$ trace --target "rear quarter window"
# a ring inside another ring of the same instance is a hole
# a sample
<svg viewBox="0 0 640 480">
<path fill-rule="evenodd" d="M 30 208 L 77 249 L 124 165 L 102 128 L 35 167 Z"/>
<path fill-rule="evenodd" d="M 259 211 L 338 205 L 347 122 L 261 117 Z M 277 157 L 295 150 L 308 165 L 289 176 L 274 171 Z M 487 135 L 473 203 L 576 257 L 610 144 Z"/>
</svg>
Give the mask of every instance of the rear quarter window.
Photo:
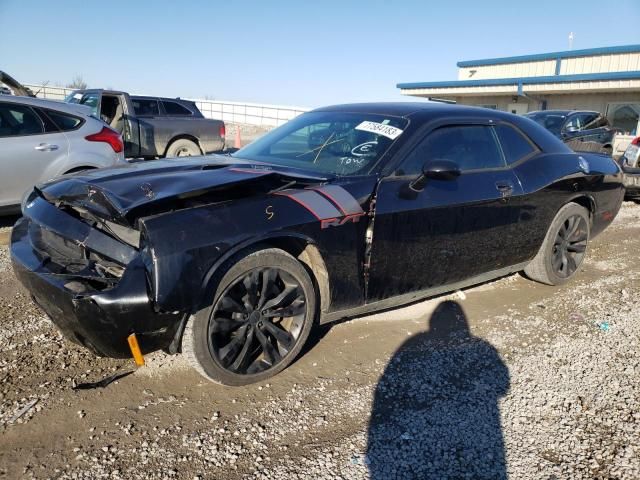
<svg viewBox="0 0 640 480">
<path fill-rule="evenodd" d="M 153 99 L 142 99 L 138 98 L 132 100 L 134 111 L 137 116 L 160 116 L 158 100 Z"/>
<path fill-rule="evenodd" d="M 68 114 L 56 111 L 50 110 L 45 110 L 46 115 L 53 121 L 60 130 L 65 131 L 69 131 L 77 129 L 83 122 L 81 118 Z"/>
<path fill-rule="evenodd" d="M 505 124 L 499 124 L 494 127 L 502 148 L 507 164 L 512 164 L 528 156 L 537 151 L 537 148 L 524 135 L 514 128 Z"/>
<path fill-rule="evenodd" d="M 182 105 L 176 102 L 170 101 L 163 101 L 162 103 L 166 114 L 172 116 L 192 116 L 193 114 L 189 109 Z"/>
</svg>

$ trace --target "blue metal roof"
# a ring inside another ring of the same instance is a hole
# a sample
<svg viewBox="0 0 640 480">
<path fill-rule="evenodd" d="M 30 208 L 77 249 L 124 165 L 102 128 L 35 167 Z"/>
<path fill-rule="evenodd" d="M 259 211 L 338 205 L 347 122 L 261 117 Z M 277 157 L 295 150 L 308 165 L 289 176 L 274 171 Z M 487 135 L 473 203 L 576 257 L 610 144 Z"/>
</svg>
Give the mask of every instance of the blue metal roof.
<svg viewBox="0 0 640 480">
<path fill-rule="evenodd" d="M 640 44 L 630 45 L 574 50 L 537 54 L 507 57 L 476 60 L 462 61 L 458 62 L 457 66 L 462 68 L 467 67 L 494 65 L 527 62 L 559 59 L 599 55 L 629 53 L 636 52 L 640 52 Z"/>
<path fill-rule="evenodd" d="M 621 80 L 640 79 L 640 71 L 626 71 L 624 72 L 613 72 L 581 74 L 526 77 L 503 78 L 493 79 L 465 80 L 426 82 L 402 83 L 397 84 L 396 87 L 402 89 L 435 88 L 468 87 L 487 86 L 516 85 L 523 85 L 593 81 Z"/>
</svg>

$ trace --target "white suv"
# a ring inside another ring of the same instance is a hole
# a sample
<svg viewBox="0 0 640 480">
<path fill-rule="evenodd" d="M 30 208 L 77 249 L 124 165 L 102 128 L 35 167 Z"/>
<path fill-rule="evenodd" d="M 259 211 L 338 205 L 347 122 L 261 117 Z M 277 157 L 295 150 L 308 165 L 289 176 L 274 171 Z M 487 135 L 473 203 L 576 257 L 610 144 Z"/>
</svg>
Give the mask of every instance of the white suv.
<svg viewBox="0 0 640 480">
<path fill-rule="evenodd" d="M 28 97 L 14 96 L 1 96 L 0 101 L 0 214 L 9 214 L 19 212 L 22 195 L 36 184 L 46 181 L 63 174 L 82 170 L 128 164 L 124 158 L 124 147 L 121 135 L 100 120 L 92 116 L 89 108 L 82 106 Z"/>
</svg>

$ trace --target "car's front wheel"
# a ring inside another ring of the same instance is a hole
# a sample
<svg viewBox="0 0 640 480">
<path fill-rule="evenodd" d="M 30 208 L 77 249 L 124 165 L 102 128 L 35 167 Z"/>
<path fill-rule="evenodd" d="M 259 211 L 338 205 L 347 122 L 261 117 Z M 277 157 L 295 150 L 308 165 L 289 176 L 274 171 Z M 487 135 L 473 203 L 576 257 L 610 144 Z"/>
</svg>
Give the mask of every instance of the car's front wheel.
<svg viewBox="0 0 640 480">
<path fill-rule="evenodd" d="M 182 340 L 182 351 L 195 369 L 209 380 L 228 385 L 244 385 L 265 380 L 286 368 L 300 352 L 309 334 L 316 315 L 316 293 L 309 273 L 297 259 L 280 249 L 267 248 L 234 258 L 227 263 L 210 294 L 210 306 L 201 310 L 188 321 Z"/>
<path fill-rule="evenodd" d="M 569 203 L 561 208 L 554 219 L 550 227 L 540 250 L 536 256 L 525 269 L 525 274 L 531 279 L 550 285 L 560 285 L 572 278 L 578 270 L 584 259 L 590 235 L 590 219 L 588 210 L 575 203 Z"/>
</svg>

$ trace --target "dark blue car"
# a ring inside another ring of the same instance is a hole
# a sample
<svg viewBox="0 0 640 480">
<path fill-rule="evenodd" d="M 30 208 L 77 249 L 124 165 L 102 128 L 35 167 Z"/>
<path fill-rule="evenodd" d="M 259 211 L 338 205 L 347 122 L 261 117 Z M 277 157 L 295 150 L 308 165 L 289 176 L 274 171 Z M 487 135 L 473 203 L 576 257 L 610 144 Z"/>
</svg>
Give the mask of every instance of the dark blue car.
<svg viewBox="0 0 640 480">
<path fill-rule="evenodd" d="M 608 120 L 598 112 L 592 111 L 562 110 L 546 110 L 526 113 L 525 116 L 537 122 L 563 141 L 574 151 L 591 152 L 598 152 L 611 155 L 613 150 L 613 139 L 616 133 L 610 126 Z"/>
</svg>

